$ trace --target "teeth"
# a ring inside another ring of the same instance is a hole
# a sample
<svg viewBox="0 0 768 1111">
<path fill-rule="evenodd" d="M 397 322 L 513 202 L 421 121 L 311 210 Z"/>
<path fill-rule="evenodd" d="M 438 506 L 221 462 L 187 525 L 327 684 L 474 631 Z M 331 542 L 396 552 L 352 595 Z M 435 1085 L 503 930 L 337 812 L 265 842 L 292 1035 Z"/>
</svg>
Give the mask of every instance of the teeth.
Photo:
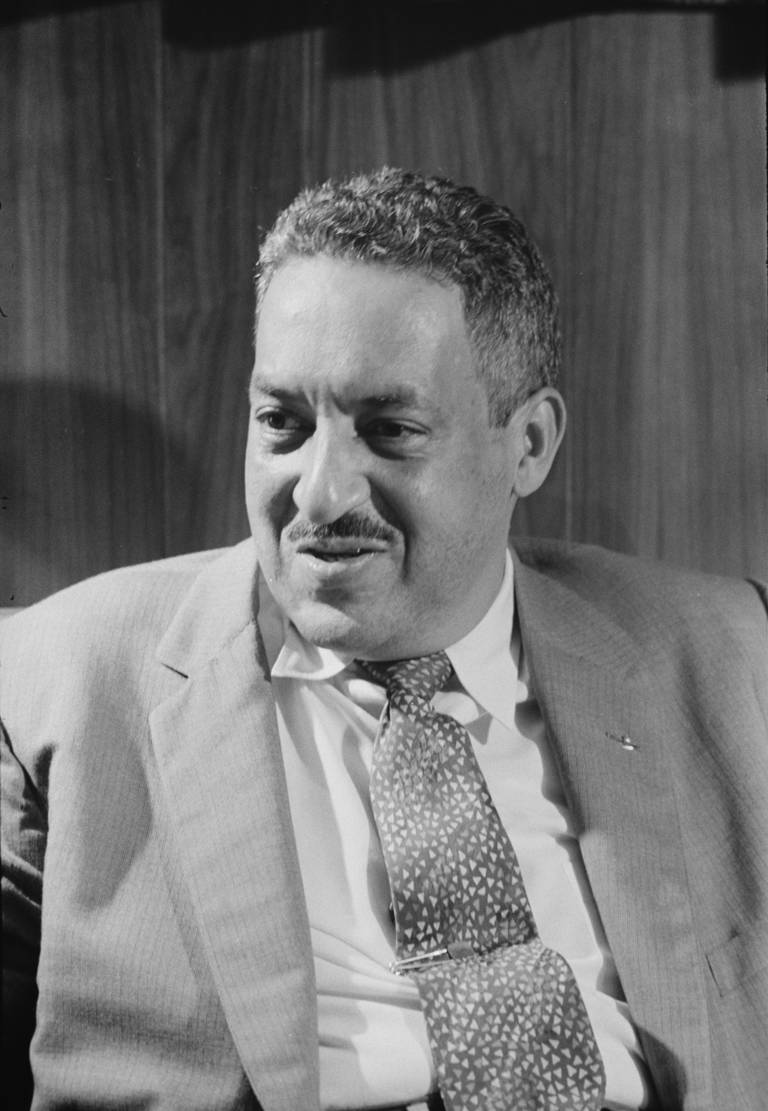
<svg viewBox="0 0 768 1111">
<path fill-rule="evenodd" d="M 313 554 L 317 557 L 326 561 L 331 561 L 341 559 L 355 558 L 363 554 L 363 548 L 361 548 L 344 551 L 330 551 L 314 550 Z"/>
</svg>

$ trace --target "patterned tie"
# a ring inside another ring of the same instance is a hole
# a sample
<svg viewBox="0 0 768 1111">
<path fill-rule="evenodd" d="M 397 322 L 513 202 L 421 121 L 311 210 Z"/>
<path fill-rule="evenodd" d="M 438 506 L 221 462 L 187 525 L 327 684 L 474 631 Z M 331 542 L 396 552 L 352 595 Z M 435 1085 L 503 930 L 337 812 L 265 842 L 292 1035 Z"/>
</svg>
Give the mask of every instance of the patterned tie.
<svg viewBox="0 0 768 1111">
<path fill-rule="evenodd" d="M 592 1111 L 601 1107 L 605 1072 L 584 1005 L 569 964 L 539 939 L 513 847 L 494 806 L 466 730 L 452 718 L 434 711 L 429 702 L 453 674 L 447 654 L 443 653 L 390 663 L 357 662 L 387 690 L 388 707 L 375 747 L 371 779 L 371 801 L 391 885 L 396 935 L 396 970 L 414 977 L 421 999 L 446 1111 Z"/>
</svg>

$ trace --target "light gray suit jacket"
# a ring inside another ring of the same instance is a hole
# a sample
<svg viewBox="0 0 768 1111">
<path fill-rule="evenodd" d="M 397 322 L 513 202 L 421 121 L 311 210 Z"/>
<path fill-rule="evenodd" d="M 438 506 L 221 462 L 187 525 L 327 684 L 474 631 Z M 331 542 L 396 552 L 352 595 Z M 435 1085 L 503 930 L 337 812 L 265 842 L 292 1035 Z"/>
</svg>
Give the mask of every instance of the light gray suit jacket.
<svg viewBox="0 0 768 1111">
<path fill-rule="evenodd" d="M 222 553 L 206 553 L 113 572 L 68 589 L 1 625 L 0 713 L 3 724 L 3 845 L 9 1004 L 21 1043 L 36 971 L 39 995 L 32 1048 L 36 1108 L 70 1107 L 314 1111 L 319 1107 L 316 1006 L 308 928 L 270 687 L 252 606 L 253 554 L 250 541 Z M 756 586 L 676 571 L 587 547 L 517 542 L 515 581 L 517 614 L 531 674 L 575 822 L 590 883 L 665 1111 L 759 1111 L 768 1096 L 768 625 Z M 636 748 L 618 743 L 628 733 Z"/>
</svg>

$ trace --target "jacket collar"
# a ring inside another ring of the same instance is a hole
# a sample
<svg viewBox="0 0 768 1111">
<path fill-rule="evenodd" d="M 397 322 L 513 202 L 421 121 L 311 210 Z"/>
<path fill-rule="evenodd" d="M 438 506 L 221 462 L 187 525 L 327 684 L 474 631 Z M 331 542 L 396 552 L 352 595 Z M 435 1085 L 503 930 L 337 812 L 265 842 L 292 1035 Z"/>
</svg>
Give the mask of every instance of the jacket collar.
<svg viewBox="0 0 768 1111">
<path fill-rule="evenodd" d="M 256 559 L 253 541 L 248 539 L 231 548 L 206 554 L 208 561 L 194 580 L 157 648 L 156 656 L 160 662 L 186 678 L 205 667 L 220 651 L 254 621 L 256 610 Z"/>
<path fill-rule="evenodd" d="M 319 1091 L 316 997 L 309 927 L 293 833 L 278 731 L 263 652 L 251 601 L 256 567 L 250 540 L 210 562 L 195 581 L 158 649 L 158 657 L 179 675 L 178 691 L 157 707 L 149 719 L 156 756 L 178 842 L 180 858 L 220 1001 L 246 1074 L 265 1111 L 316 1111 Z"/>
<path fill-rule="evenodd" d="M 644 659 L 634 639 L 606 612 L 596 608 L 597 594 L 564 559 L 540 564 L 515 557 L 516 609 L 534 692 L 541 709 L 579 837 L 584 864 L 638 1033 L 665 1106 L 708 1105 L 711 1081 L 709 1034 L 705 995 L 683 850 L 685 835 L 676 803 L 673 739 L 695 727 L 655 675 L 665 661 Z"/>
</svg>

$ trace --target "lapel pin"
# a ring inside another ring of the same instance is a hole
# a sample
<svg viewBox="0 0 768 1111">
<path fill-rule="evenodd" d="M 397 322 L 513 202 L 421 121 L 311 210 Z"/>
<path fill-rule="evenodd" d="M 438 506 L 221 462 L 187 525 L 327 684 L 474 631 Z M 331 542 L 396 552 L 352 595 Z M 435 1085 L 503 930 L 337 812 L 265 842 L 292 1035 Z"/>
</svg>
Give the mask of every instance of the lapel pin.
<svg viewBox="0 0 768 1111">
<path fill-rule="evenodd" d="M 618 735 L 606 731 L 605 736 L 616 742 L 626 751 L 635 751 L 638 747 L 628 734 L 624 733 Z"/>
</svg>

